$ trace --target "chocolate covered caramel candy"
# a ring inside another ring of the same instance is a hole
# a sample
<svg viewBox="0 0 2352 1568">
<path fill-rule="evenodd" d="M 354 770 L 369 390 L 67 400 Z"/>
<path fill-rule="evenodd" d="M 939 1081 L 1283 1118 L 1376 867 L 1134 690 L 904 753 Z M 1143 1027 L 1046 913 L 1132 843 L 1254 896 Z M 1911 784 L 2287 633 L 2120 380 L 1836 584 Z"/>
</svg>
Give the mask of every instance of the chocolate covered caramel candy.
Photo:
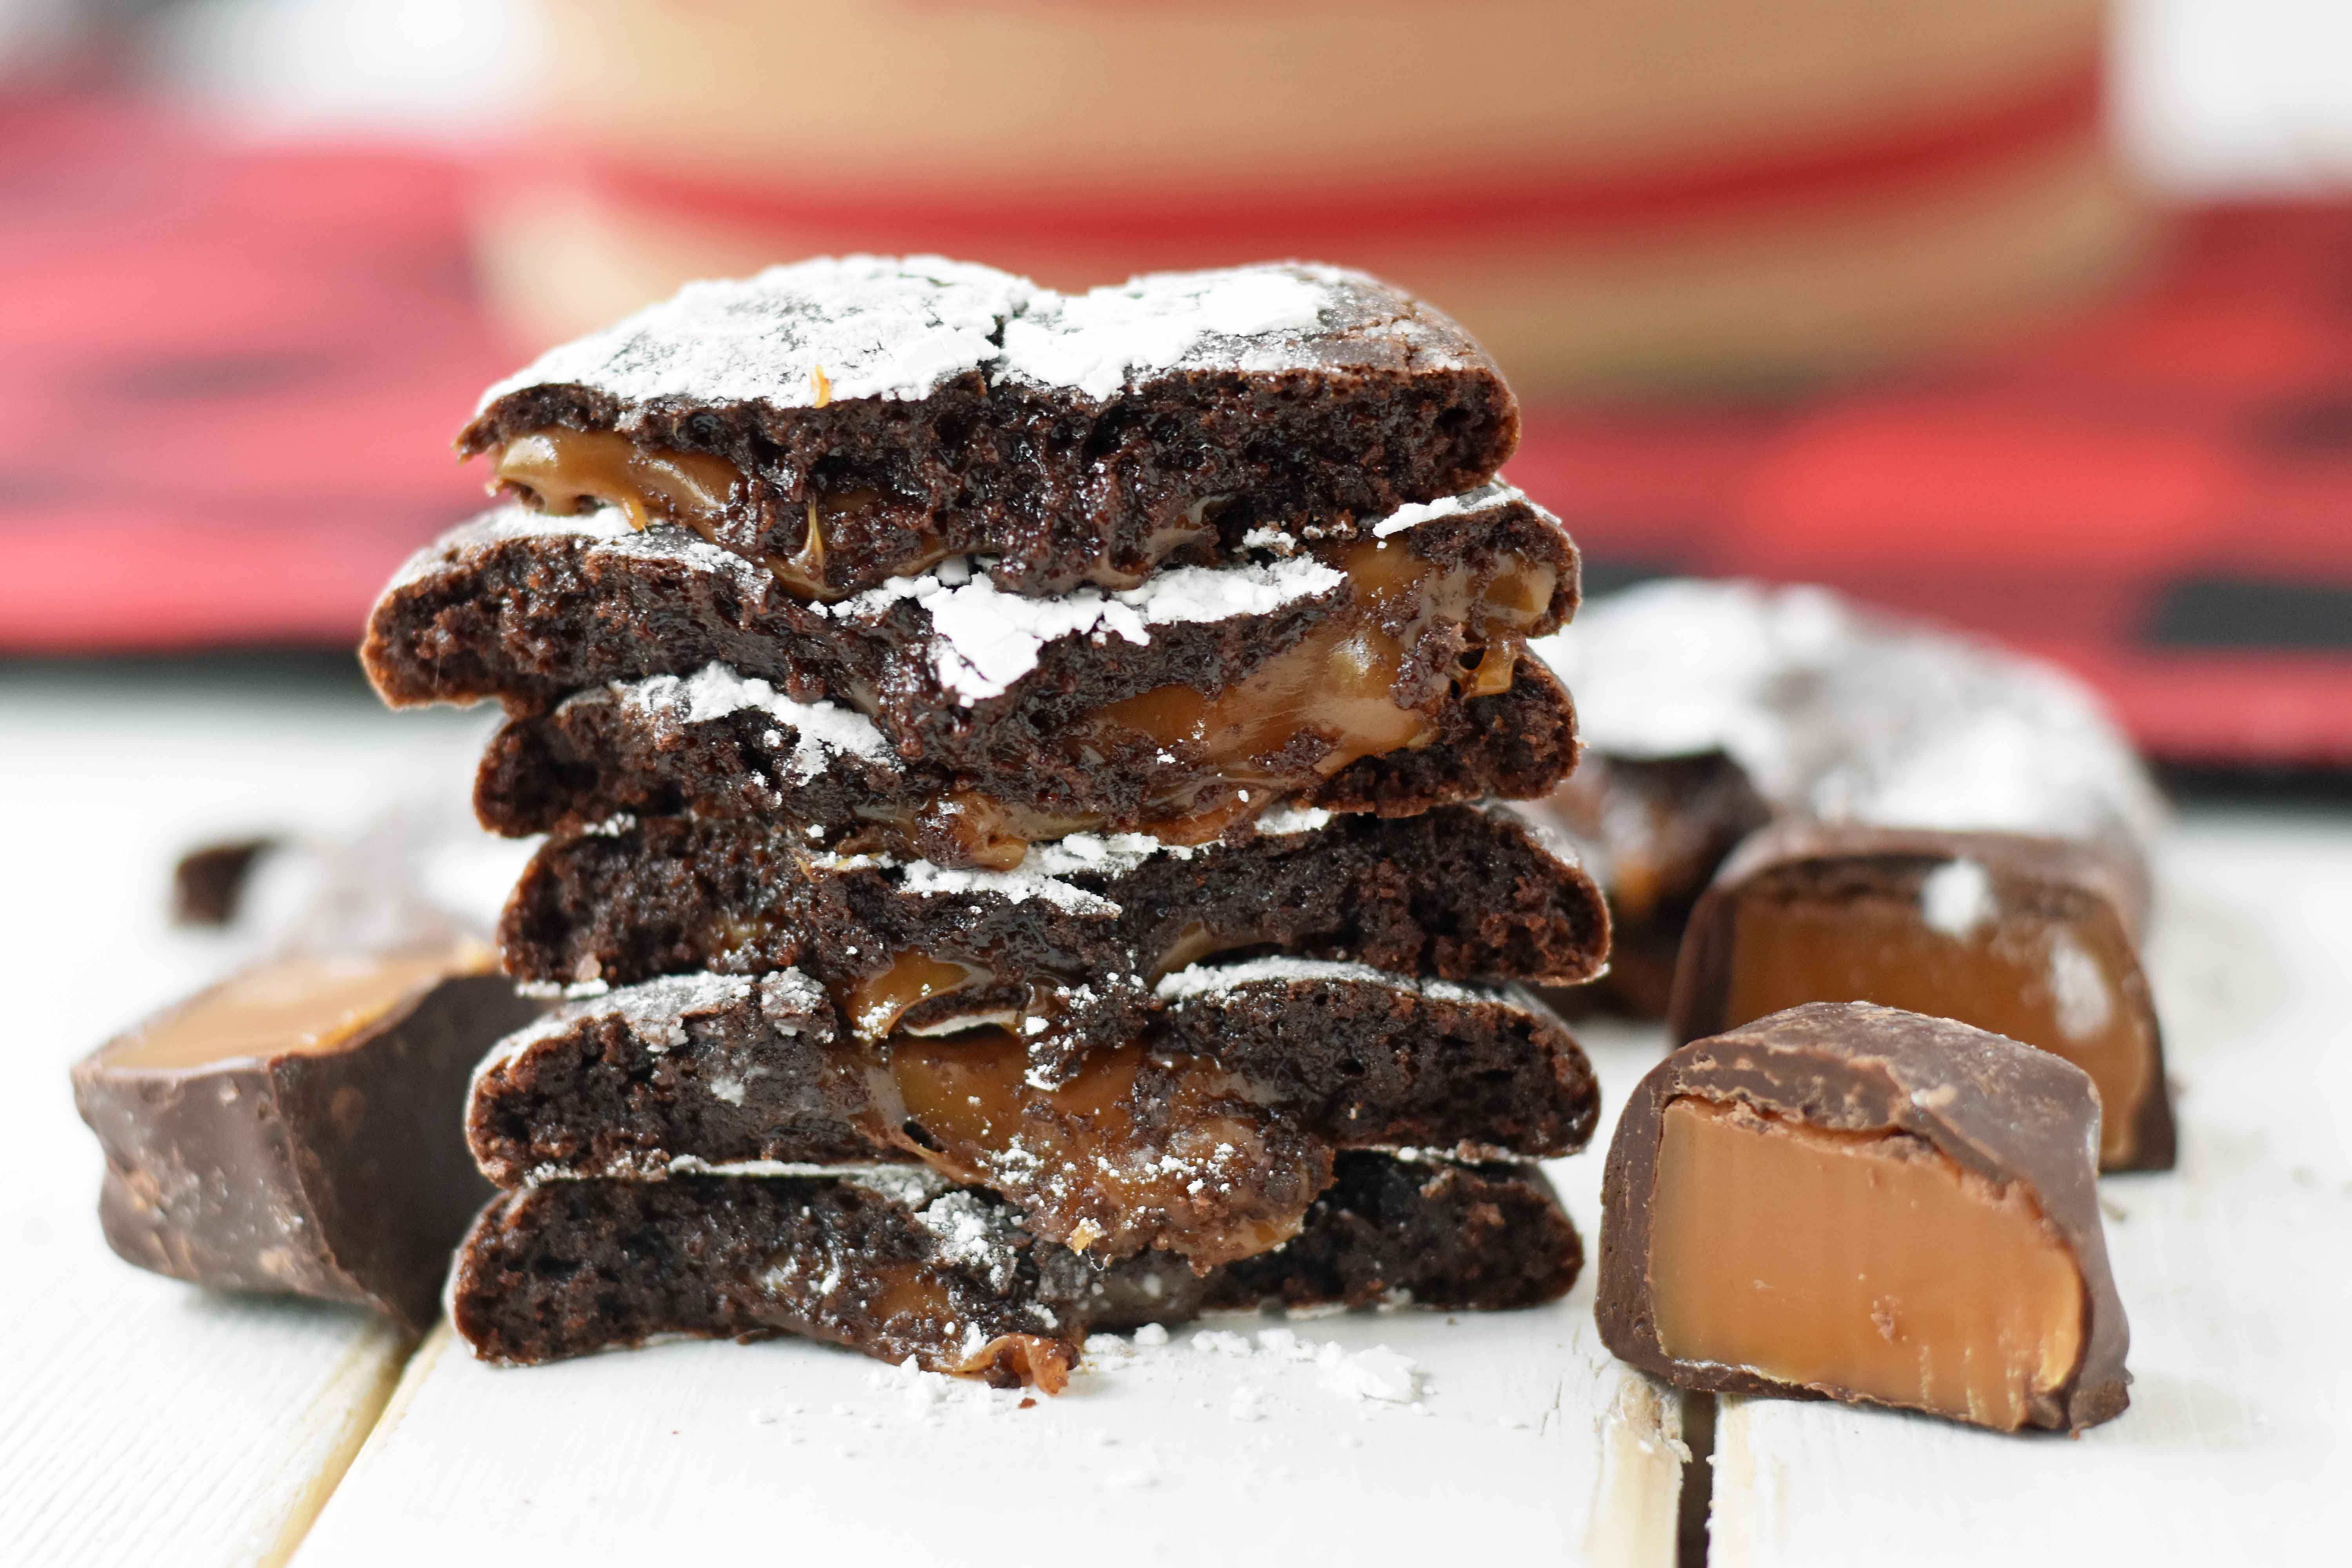
<svg viewBox="0 0 2352 1568">
<path fill-rule="evenodd" d="M 1586 759 L 1541 807 L 1580 845 L 1607 892 L 1618 936 L 1610 979 L 1585 994 L 1637 1014 L 1662 1016 L 1684 925 L 1713 873 L 1746 834 L 1769 818 L 1792 817 L 2051 836 L 2095 844 L 2144 898 L 2147 857 L 2165 817 L 2163 803 L 2125 734 L 2091 690 L 2056 667 L 1927 624 L 1866 609 L 1818 586 L 1771 587 L 1738 581 L 1664 580 L 1607 595 L 1581 609 L 1573 626 L 1528 645 L 1574 690 Z"/>
<path fill-rule="evenodd" d="M 1772 810 L 1738 764 L 1721 751 L 1659 758 L 1621 757 L 1589 750 L 1572 774 L 1529 814 L 1563 830 L 1605 889 L 1612 931 L 1607 971 L 1589 984 L 1557 995 L 1554 1000 L 1573 1010 L 1603 1007 L 1638 1016 L 1663 1016 L 1667 1010 L 1677 958 L 1687 920 L 1716 870 L 1739 843 L 1771 819 Z"/>
<path fill-rule="evenodd" d="M 1602 1339 L 1617 1355 L 1682 1387 L 1727 1393 L 1832 1398 L 1913 1409 L 2000 1430 L 2079 1428 L 2112 1418 L 2127 1405 L 2127 1323 L 2109 1274 L 2095 1187 L 2099 1104 L 2087 1076 L 2057 1057 L 1960 1023 L 1862 1003 L 1814 1003 L 1679 1048 L 1642 1080 L 1621 1119 L 1606 1165 L 1597 1317 Z"/>
<path fill-rule="evenodd" d="M 1669 1016 L 1669 1039 L 1680 1044 L 1805 1002 L 1861 1000 L 1959 1020 L 2055 1053 L 2086 1071 L 2103 1105 L 2100 1160 L 2104 1170 L 2167 1169 L 2175 1162 L 2175 1127 L 2168 1099 L 2158 1018 L 2137 953 L 2141 911 L 2137 874 L 2094 846 L 2022 835 L 1909 830 L 1790 821 L 1756 835 L 1727 861 L 1692 915 Z"/>
<path fill-rule="evenodd" d="M 488 950 L 468 944 L 389 954 L 287 956 L 254 966 L 111 1040 L 73 1068 L 76 1103 L 107 1154 L 100 1212 L 110 1245 L 129 1262 L 198 1284 L 232 1290 L 298 1294 L 370 1306 L 414 1331 L 431 1321 L 453 1247 L 488 1192 L 464 1144 L 462 1112 L 471 1068 L 494 1040 L 530 1021 L 540 1009 L 493 972 Z"/>
</svg>

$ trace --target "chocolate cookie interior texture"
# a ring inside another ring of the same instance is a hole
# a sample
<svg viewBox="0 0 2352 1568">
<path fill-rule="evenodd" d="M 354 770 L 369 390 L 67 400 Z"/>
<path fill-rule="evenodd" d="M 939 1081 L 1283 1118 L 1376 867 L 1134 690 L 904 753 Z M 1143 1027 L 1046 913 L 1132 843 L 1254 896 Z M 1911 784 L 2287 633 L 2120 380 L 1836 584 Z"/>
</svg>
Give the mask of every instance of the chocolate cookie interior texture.
<svg viewBox="0 0 2352 1568">
<path fill-rule="evenodd" d="M 394 701 L 500 698 L 520 725 L 511 774 L 485 784 L 485 819 L 529 831 L 581 793 L 626 799 L 634 773 L 655 804 L 688 790 L 697 804 L 768 814 L 789 804 L 807 821 L 850 816 L 873 836 L 928 840 L 976 863 L 1014 857 L 1024 842 L 1106 826 L 1197 843 L 1287 800 L 1394 811 L 1494 790 L 1525 798 L 1549 790 L 1574 763 L 1573 710 L 1548 673 L 1520 670 L 1520 649 L 1574 611 L 1578 559 L 1559 524 L 1507 486 L 1492 486 L 1371 521 L 1364 539 L 1262 544 L 1235 564 L 1170 569 L 1132 589 L 1031 599 L 1005 592 L 961 555 L 828 606 L 793 597 L 755 569 L 676 530 L 497 514 L 453 531 L 413 559 L 375 609 L 363 655 L 380 689 Z M 668 754 L 655 731 L 691 729 L 695 756 Z M 838 795 L 853 786 L 871 792 L 851 811 Z M 547 805 L 508 806 L 517 794 L 553 798 Z"/>
<path fill-rule="evenodd" d="M 1555 1018 L 1526 994 L 1402 978 L 1356 964 L 1278 958 L 1189 969 L 1169 977 L 1140 1020 L 1108 1017 L 1049 1057 L 1022 1035 L 994 1024 L 870 1037 L 846 1026 L 821 985 L 795 970 L 752 977 L 679 975 L 572 1002 L 504 1043 L 477 1075 L 468 1121 L 482 1168 L 499 1181 L 668 1174 L 759 1163 L 919 1163 L 962 1184 L 989 1187 L 1020 1206 L 1033 1233 L 1105 1258 L 1160 1247 L 1205 1265 L 1255 1255 L 1286 1241 L 1330 1178 L 1335 1150 L 1444 1149 L 1479 1159 L 1555 1157 L 1581 1148 L 1595 1121 L 1598 1091 L 1583 1054 Z"/>
</svg>

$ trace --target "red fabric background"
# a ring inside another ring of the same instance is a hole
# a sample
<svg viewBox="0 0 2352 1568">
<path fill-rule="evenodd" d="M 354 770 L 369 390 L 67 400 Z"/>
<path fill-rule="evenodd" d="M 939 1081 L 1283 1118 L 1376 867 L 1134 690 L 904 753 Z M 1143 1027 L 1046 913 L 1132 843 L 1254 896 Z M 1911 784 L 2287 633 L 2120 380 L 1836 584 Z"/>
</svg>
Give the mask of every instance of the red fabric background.
<svg viewBox="0 0 2352 1568">
<path fill-rule="evenodd" d="M 1535 408 L 1511 476 L 1565 517 L 1602 584 L 1664 570 L 1832 582 L 1870 599 L 1981 628 L 2062 659 L 2105 688 L 2151 749 L 2184 760 L 2352 763 L 2352 205 L 2218 210 L 2191 216 L 2165 277 L 2130 301 L 1998 356 L 1859 387 L 1700 407 Z M 111 651 L 352 641 L 373 594 L 405 552 L 479 504 L 478 478 L 454 464 L 446 442 L 479 389 L 515 359 L 478 311 L 466 254 L 464 169 L 432 154 L 351 147 L 236 148 L 150 112 L 100 100 L 0 102 L 0 652 Z"/>
</svg>

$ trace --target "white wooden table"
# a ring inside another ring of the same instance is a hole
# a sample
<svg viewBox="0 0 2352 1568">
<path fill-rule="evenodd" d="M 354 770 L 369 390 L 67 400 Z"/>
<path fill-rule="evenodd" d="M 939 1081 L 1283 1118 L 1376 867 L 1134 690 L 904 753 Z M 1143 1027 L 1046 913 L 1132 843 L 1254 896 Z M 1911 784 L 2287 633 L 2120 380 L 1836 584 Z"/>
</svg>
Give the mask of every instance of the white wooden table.
<svg viewBox="0 0 2352 1568">
<path fill-rule="evenodd" d="M 956 1563 L 1430 1561 L 1670 1564 L 1683 1468 L 1677 1398 L 1612 1361 L 1594 1338 L 1589 1279 L 1553 1309 L 1490 1317 L 1406 1313 L 1216 1320 L 1156 1346 L 1116 1342 L 1060 1398 L 1034 1404 L 803 1343 L 675 1344 L 525 1372 L 488 1370 L 439 1332 L 412 1353 L 357 1312 L 207 1295 L 116 1262 L 94 1220 L 100 1153 L 73 1113 L 64 1068 L 99 1038 L 228 963 L 222 942 L 167 930 L 162 891 L 171 857 L 192 840 L 257 826 L 353 825 L 421 776 L 463 790 L 470 718 L 385 714 L 342 692 L 130 684 L 0 669 L 0 957 L 18 1087 L 0 1227 L 0 1563 L 346 1564 L 521 1561 L 637 1564 L 740 1554 L 821 1563 L 851 1550 Z M 1819 1405 L 1725 1401 L 1713 1467 L 1713 1562 L 1776 1563 L 1943 1563 L 2327 1561 L 2341 1543 L 2323 1517 L 2351 1473 L 2352 1126 L 2337 1099 L 2352 1037 L 2352 815 L 2203 812 L 2184 821 L 2172 849 L 2153 962 L 2181 1098 L 2186 1158 L 2179 1173 L 2106 1182 L 2114 1260 L 2134 1327 L 2135 1408 L 2082 1440 L 1999 1438 L 1920 1419 Z M 1410 1398 L 1387 1399 L 1311 1359 L 1322 1345 L 1402 1352 L 1418 1369 Z M 1590 1029 L 1609 1115 L 1659 1047 L 1653 1033 Z M 1597 1227 L 1598 1149 L 1554 1170 L 1587 1241 Z"/>
</svg>

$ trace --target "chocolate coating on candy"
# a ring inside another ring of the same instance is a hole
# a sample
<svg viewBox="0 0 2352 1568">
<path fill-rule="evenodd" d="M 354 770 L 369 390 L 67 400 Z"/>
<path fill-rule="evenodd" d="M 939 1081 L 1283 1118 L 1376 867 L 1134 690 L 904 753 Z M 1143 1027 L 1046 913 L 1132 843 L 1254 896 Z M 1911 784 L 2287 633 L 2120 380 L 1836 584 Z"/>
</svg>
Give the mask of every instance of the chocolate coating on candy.
<svg viewBox="0 0 2352 1568">
<path fill-rule="evenodd" d="M 1724 866 L 1690 921 L 1668 1023 L 1669 1040 L 1679 1044 L 1802 1002 L 1864 1000 L 1963 1021 L 2051 1051 L 2085 1069 L 2098 1089 L 2103 1107 L 2102 1168 L 2113 1170 L 2169 1169 L 2177 1140 L 2153 1000 L 2136 952 L 2142 915 L 2137 875 L 2087 844 L 2016 835 L 1937 832 L 1787 820 L 1750 838 Z"/>
<path fill-rule="evenodd" d="M 468 961 L 444 954 L 350 960 L 298 957 L 257 967 L 117 1038 L 74 1067 L 76 1103 L 108 1155 L 100 1214 L 110 1246 L 130 1262 L 192 1282 L 230 1290 L 299 1294 L 369 1306 L 413 1331 L 431 1322 L 451 1249 L 488 1190 L 465 1149 L 459 1121 L 471 1069 L 488 1046 L 541 1010 L 499 977 L 478 973 L 488 954 Z"/>
<path fill-rule="evenodd" d="M 1255 527 L 1339 526 L 1470 489 L 1491 476 L 1517 445 L 1518 410 L 1492 363 L 1454 322 L 1362 274 L 1298 264 L 1156 276 L 1063 297 L 993 269 L 931 258 L 845 258 L 772 268 L 750 279 L 700 283 L 594 336 L 561 347 L 491 391 L 458 444 L 469 455 L 572 432 L 618 434 L 660 469 L 724 464 L 745 482 L 689 484 L 698 531 L 748 561 L 782 563 L 791 591 L 824 600 L 859 591 L 954 552 L 988 554 L 1003 586 L 1033 596 L 1087 584 L 1130 588 L 1165 562 L 1232 560 Z M 565 497 L 589 488 L 541 466 L 524 482 Z M 656 510 L 676 485 L 657 472 L 644 478 Z"/>
<path fill-rule="evenodd" d="M 223 927 L 236 922 L 247 887 L 258 861 L 279 845 L 272 837 L 203 845 L 184 854 L 174 866 L 171 916 L 174 924 L 199 927 Z"/>
<path fill-rule="evenodd" d="M 1017 1212 L 986 1194 L 925 1184 L 918 1173 L 886 1169 L 857 1176 L 684 1177 L 666 1182 L 562 1181 L 500 1194 L 465 1241 L 451 1294 L 454 1324 L 483 1360 L 529 1364 L 680 1334 L 715 1338 L 797 1334 L 834 1342 L 882 1360 L 1056 1392 L 1079 1359 L 1087 1332 L 1184 1321 L 1206 1310 L 1252 1310 L 1263 1301 L 1366 1308 L 1402 1300 L 1440 1310 L 1513 1310 L 1557 1299 L 1572 1286 L 1581 1263 L 1580 1242 L 1545 1178 L 1533 1167 L 1407 1163 L 1376 1154 L 1341 1154 L 1334 1180 L 1288 1247 L 1199 1275 L 1180 1259 L 1150 1253 L 1106 1266 L 1028 1234 Z"/>
<path fill-rule="evenodd" d="M 1662 1343 L 1657 1268 L 1662 1146 L 1670 1106 L 1686 1100 L 1839 1138 L 1883 1139 L 1875 1152 L 1946 1163 L 1955 1183 L 1988 1199 L 2021 1201 L 2079 1277 L 2081 1310 L 2075 1361 L 2042 1387 L 2030 1387 L 2019 1414 L 2024 1425 L 2070 1430 L 2112 1418 L 2127 1405 L 2127 1325 L 2108 1269 L 2095 1184 L 2098 1103 L 2087 1076 L 2058 1058 L 1967 1026 L 1863 1003 L 1805 1005 L 1677 1049 L 1640 1082 L 1618 1123 L 1604 1178 L 1601 1276 L 1595 1310 L 1603 1342 L 1620 1357 L 1685 1388 L 1799 1397 L 1874 1397 L 1842 1380 L 1835 1365 L 1814 1365 L 1811 1374 L 1767 1375 L 1750 1365 L 1676 1357 Z M 1840 1222 L 1866 1260 L 1870 1224 L 1904 1227 L 1917 1221 L 1860 1197 Z M 1904 1301 L 1883 1302 L 1874 1331 L 1890 1337 L 1906 1331 Z M 1964 1419 L 1984 1414 L 1891 1396 L 1882 1390 L 1874 1397 Z M 1956 1267 L 1951 1289 L 1986 1295 L 1986 1282 Z M 1792 1229 L 1818 1216 L 1790 1215 Z"/>
<path fill-rule="evenodd" d="M 1591 984 L 1555 999 L 1572 1009 L 1601 1005 L 1639 1016 L 1664 1016 L 1687 919 L 1717 868 L 1740 841 L 1769 821 L 1773 813 L 1737 764 L 1721 752 L 1651 759 L 1587 752 L 1576 772 L 1531 813 L 1562 827 L 1606 892 L 1613 937 L 1607 972 Z"/>
</svg>

